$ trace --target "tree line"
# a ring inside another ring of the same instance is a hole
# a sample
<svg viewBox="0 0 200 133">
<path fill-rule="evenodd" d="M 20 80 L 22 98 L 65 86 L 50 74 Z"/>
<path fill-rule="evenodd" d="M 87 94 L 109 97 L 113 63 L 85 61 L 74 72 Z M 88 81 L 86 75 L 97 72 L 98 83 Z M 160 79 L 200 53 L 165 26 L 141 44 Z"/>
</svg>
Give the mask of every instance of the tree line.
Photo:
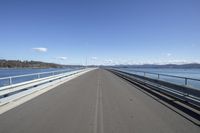
<svg viewBox="0 0 200 133">
<path fill-rule="evenodd" d="M 53 63 L 49 63 L 37 61 L 29 61 L 13 60 L 0 60 L 0 67 L 3 68 L 61 68 L 65 66 Z"/>
</svg>

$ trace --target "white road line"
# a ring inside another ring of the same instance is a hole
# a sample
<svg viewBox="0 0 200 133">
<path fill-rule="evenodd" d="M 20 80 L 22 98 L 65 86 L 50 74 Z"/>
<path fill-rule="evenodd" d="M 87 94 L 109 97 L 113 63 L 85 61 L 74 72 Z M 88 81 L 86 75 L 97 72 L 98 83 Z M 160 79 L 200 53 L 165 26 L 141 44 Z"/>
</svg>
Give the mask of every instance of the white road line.
<svg viewBox="0 0 200 133">
<path fill-rule="evenodd" d="M 99 83 L 100 88 L 99 86 L 100 90 L 100 94 L 99 92 L 100 96 L 100 108 L 99 106 L 100 110 L 100 118 L 99 116 L 100 120 L 100 133 L 104 133 L 103 119 L 103 99 L 102 92 L 101 83 Z"/>
<path fill-rule="evenodd" d="M 95 109 L 94 124 L 94 133 L 104 133 L 103 120 L 103 110 L 102 95 L 102 88 L 100 86 L 100 79 L 98 78 L 97 90 L 96 103 Z"/>
<path fill-rule="evenodd" d="M 95 110 L 94 123 L 94 133 L 97 133 L 98 131 L 98 111 L 99 97 L 99 85 L 100 81 L 98 78 L 97 90 L 96 103 Z"/>
</svg>

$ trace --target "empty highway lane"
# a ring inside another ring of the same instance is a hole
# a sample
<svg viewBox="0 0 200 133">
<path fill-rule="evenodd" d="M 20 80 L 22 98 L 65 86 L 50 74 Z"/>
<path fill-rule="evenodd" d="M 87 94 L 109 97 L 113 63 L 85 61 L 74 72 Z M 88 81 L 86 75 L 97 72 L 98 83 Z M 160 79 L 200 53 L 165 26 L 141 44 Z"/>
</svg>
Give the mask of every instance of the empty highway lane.
<svg viewBox="0 0 200 133">
<path fill-rule="evenodd" d="M 105 70 L 96 69 L 78 77 L 55 88 L 21 105 L 1 115 L 0 116 L 0 133 L 199 133 L 200 129 L 199 127 L 154 99 L 130 84 L 113 74 Z"/>
</svg>

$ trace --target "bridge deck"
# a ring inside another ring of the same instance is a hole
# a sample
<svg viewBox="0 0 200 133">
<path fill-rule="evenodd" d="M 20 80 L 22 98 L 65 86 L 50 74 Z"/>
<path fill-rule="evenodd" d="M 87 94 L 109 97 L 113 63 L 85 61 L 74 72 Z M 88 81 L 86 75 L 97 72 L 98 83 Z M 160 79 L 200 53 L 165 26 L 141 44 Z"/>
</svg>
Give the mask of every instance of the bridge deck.
<svg viewBox="0 0 200 133">
<path fill-rule="evenodd" d="M 199 133 L 200 131 L 200 127 L 199 127 L 186 119 L 171 109 L 162 104 L 126 82 L 118 77 L 107 71 L 98 69 L 87 73 L 77 78 L 63 84 L 38 97 L 19 106 L 1 115 L 0 116 L 0 133 Z"/>
</svg>

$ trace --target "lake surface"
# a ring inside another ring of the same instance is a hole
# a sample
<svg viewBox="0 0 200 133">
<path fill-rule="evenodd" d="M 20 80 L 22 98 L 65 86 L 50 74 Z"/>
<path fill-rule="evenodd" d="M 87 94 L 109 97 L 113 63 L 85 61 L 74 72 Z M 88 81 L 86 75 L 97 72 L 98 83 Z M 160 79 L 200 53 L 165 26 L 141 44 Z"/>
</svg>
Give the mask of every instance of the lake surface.
<svg viewBox="0 0 200 133">
<path fill-rule="evenodd" d="M 140 72 L 134 72 L 137 71 L 141 71 L 153 73 L 164 74 L 176 76 L 186 77 L 189 78 L 200 79 L 200 69 L 171 69 L 167 68 L 163 69 L 153 68 L 121 68 L 119 69 L 127 72 L 136 74 L 144 76 L 144 73 Z M 48 69 L 0 69 L 0 78 L 14 76 L 22 75 L 26 74 L 30 74 L 46 72 L 58 71 L 62 70 L 71 71 L 79 69 L 77 68 L 67 68 L 61 69 L 55 68 L 52 68 Z M 164 76 L 159 76 L 160 80 L 162 80 L 170 82 L 181 85 L 184 85 L 185 83 L 185 79 L 180 78 L 176 78 Z M 26 77 L 13 79 L 13 83 L 18 83 L 35 79 L 38 77 L 36 76 L 30 76 Z M 188 86 L 195 88 L 200 89 L 200 81 L 190 80 L 188 80 Z M 6 80 L 0 80 L 0 87 L 3 86 L 10 84 L 8 79 Z M 157 75 L 145 73 L 147 74 L 145 76 L 156 79 L 159 77 Z M 51 75 L 46 74 L 40 76 L 46 77 Z"/>
<path fill-rule="evenodd" d="M 24 69 L 0 69 L 0 78 L 5 77 L 15 76 L 29 74 L 37 73 L 46 72 L 56 71 L 63 70 L 74 70 L 70 68 L 56 68 L 42 69 L 32 69 L 26 68 Z"/>
<path fill-rule="evenodd" d="M 189 78 L 199 79 L 200 80 L 200 69 L 182 69 L 166 68 L 162 69 L 158 68 L 121 68 L 119 69 L 130 73 L 137 74 L 143 76 L 144 76 L 144 73 L 142 72 L 135 72 L 138 71 L 142 71 L 151 73 L 164 74 L 168 75 L 177 76 L 183 77 L 184 78 L 179 78 L 164 76 L 161 75 L 159 78 L 161 80 L 177 84 L 181 85 L 185 85 L 185 81 L 184 77 Z M 193 88 L 200 89 L 200 81 L 193 80 L 188 79 L 187 81 L 187 85 Z M 156 79 L 158 78 L 158 75 L 154 74 L 150 74 L 146 73 L 145 76 Z"/>
<path fill-rule="evenodd" d="M 138 69 L 134 68 L 122 68 L 122 70 L 131 71 L 129 72 L 136 71 L 142 71 L 156 73 L 162 74 L 166 74 L 171 75 L 184 77 L 195 78 L 200 79 L 200 69 L 182 69 L 166 68 L 162 69 L 158 68 L 136 68 Z"/>
<path fill-rule="evenodd" d="M 57 68 L 41 69 L 30 69 L 26 68 L 24 69 L 0 69 L 0 78 L 4 78 L 14 76 L 16 76 L 30 74 L 34 74 L 46 72 L 61 71 L 71 72 L 70 71 L 81 69 L 79 68 Z M 17 78 L 12 78 L 12 82 L 13 84 L 18 83 L 24 82 L 25 81 L 29 81 L 35 79 L 36 79 L 39 77 L 36 75 L 32 76 L 28 76 Z M 9 85 L 9 79 L 0 79 L 0 87 L 4 86 Z M 48 73 L 50 74 L 42 74 L 41 73 L 40 78 L 47 77 L 52 75 L 52 73 Z M 56 73 L 54 74 L 58 74 L 60 73 Z"/>
</svg>

